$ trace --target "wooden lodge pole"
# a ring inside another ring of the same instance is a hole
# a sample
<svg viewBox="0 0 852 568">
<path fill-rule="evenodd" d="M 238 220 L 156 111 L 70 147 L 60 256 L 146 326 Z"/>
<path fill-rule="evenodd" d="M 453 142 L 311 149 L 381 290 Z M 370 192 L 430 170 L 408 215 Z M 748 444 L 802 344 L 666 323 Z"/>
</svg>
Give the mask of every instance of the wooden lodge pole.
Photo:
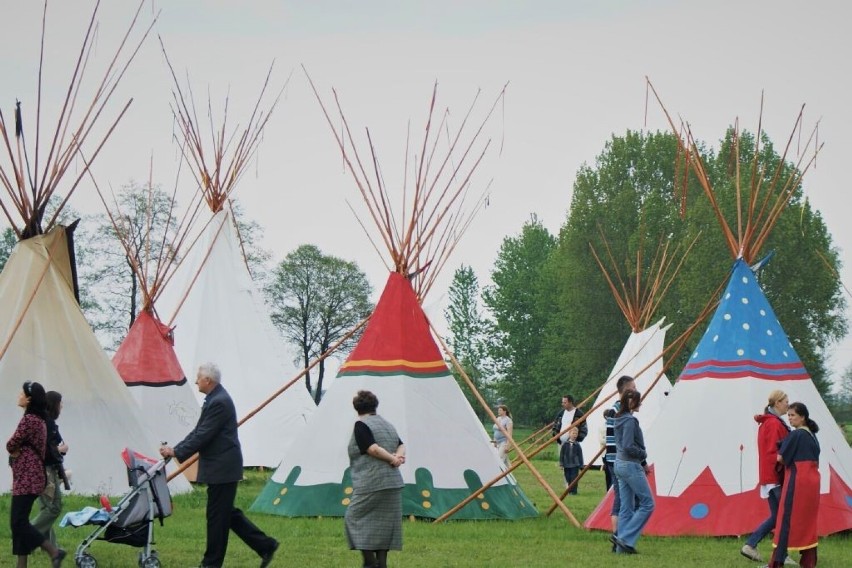
<svg viewBox="0 0 852 568">
<path fill-rule="evenodd" d="M 540 474 L 514 440 L 502 427 L 491 409 L 451 351 L 430 322 L 430 326 L 445 352 L 461 375 L 472 392 L 490 417 L 511 443 L 520 458 L 527 466 L 533 475 L 565 515 L 575 526 L 580 527 L 580 523 L 564 503 L 556 494 L 554 490 Z M 516 464 L 487 484 L 482 486 L 460 503 L 436 519 L 434 523 L 442 522 L 454 514 L 463 507 L 516 468 L 520 464 Z"/>
<path fill-rule="evenodd" d="M 319 357 L 310 363 L 307 367 L 303 369 L 293 378 L 285 384 L 259 405 L 238 421 L 238 426 L 240 426 L 251 418 L 294 384 L 305 376 L 310 370 L 337 350 L 343 342 L 347 340 L 365 325 L 369 321 L 369 317 L 362 320 L 353 328 Z M 171 481 L 175 477 L 187 469 L 198 460 L 198 454 L 195 454 L 188 459 L 180 464 L 180 466 L 167 477 L 167 481 Z"/>
</svg>

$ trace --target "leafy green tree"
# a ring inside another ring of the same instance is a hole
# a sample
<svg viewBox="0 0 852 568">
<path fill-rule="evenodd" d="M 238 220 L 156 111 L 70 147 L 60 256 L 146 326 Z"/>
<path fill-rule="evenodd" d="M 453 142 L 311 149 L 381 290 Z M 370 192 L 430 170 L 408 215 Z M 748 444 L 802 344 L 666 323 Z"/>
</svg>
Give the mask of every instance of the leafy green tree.
<svg viewBox="0 0 852 568">
<path fill-rule="evenodd" d="M 131 250 L 149 251 L 146 258 L 129 258 L 116 233 L 116 228 L 105 212 L 84 218 L 74 238 L 78 257 L 78 272 L 82 288 L 88 292 L 87 302 L 80 301 L 83 311 L 105 348 L 110 351 L 117 349 L 137 315 L 142 303 L 142 290 L 140 281 L 132 266 L 134 261 L 141 267 L 147 262 L 152 274 L 156 260 L 162 254 L 166 259 L 176 254 L 170 249 L 178 221 L 174 218 L 177 214 L 172 208 L 172 197 L 158 187 L 151 189 L 132 180 L 116 194 L 116 206 L 112 208 L 121 237 L 135 244 L 130 246 Z"/>
<path fill-rule="evenodd" d="M 828 397 L 829 406 L 835 419 L 841 424 L 848 424 L 852 423 L 852 364 L 846 368 L 837 382 L 835 391 Z M 851 433 L 848 428 L 847 426 L 847 432 Z"/>
<path fill-rule="evenodd" d="M 544 333 L 542 355 L 536 362 L 536 374 L 553 377 L 555 390 L 550 393 L 551 405 L 558 404 L 559 395 L 571 393 L 580 402 L 593 394 L 609 374 L 630 332 L 630 326 L 618 307 L 612 292 L 592 252 L 593 247 L 606 266 L 610 265 L 610 253 L 624 279 L 644 270 L 653 258 L 661 238 L 677 240 L 683 232 L 678 216 L 674 192 L 676 139 L 668 134 L 646 134 L 628 131 L 626 135 L 609 140 L 593 166 L 582 166 L 574 183 L 570 209 L 565 223 L 560 231 L 558 244 L 544 271 L 549 287 L 553 289 L 554 300 Z M 644 266 L 633 266 L 640 247 L 644 252 Z"/>
<path fill-rule="evenodd" d="M 285 257 L 273 271 L 270 283 L 266 289 L 267 298 L 271 306 L 273 323 L 282 331 L 286 340 L 300 349 L 302 367 L 307 367 L 311 361 L 321 355 L 344 336 L 372 311 L 373 306 L 369 300 L 372 290 L 366 276 L 355 263 L 322 253 L 315 245 L 302 245 Z M 322 400 L 325 369 L 325 361 L 318 363 L 316 385 L 313 389 L 311 375 L 306 373 L 306 386 L 317 404 Z M 360 336 L 355 334 L 339 347 L 338 353 L 345 354 L 353 348 Z"/>
<path fill-rule="evenodd" d="M 557 242 L 535 215 L 522 228 L 520 236 L 504 238 L 491 275 L 493 285 L 486 287 L 483 293 L 483 301 L 493 315 L 498 336 L 490 347 L 490 355 L 494 360 L 499 371 L 498 388 L 519 423 L 537 423 L 543 421 L 555 409 L 551 395 L 553 391 L 553 377 L 536 375 L 534 371 L 536 360 L 541 355 L 543 331 L 546 327 L 552 302 L 552 292 L 541 275 Z"/>
<path fill-rule="evenodd" d="M 648 256 L 660 238 L 684 244 L 700 236 L 657 312 L 672 324 L 669 341 L 686 331 L 705 307 L 713 302 L 726 282 L 734 258 L 723 237 L 715 211 L 694 178 L 676 167 L 676 141 L 672 133 L 628 133 L 624 136 L 612 137 L 593 167 L 582 167 L 577 177 L 568 218 L 561 231 L 558 246 L 544 273 L 555 290 L 554 305 L 544 333 L 544 348 L 537 367 L 539 374 L 563 373 L 576 396 L 590 395 L 610 371 L 630 330 L 590 252 L 592 244 L 599 253 L 604 250 L 603 233 L 616 261 L 635 257 L 638 246 L 643 242 Z M 763 290 L 821 393 L 827 394 L 824 348 L 845 334 L 844 303 L 839 284 L 820 258 L 837 267 L 840 261 L 821 217 L 802 199 L 802 188 L 797 189 L 762 250 L 754 252 L 755 260 L 773 250 L 778 253 L 759 275 Z M 731 161 L 739 158 L 741 201 L 748 204 L 753 156 L 753 134 L 740 133 L 739 155 L 734 151 L 733 131 L 728 131 L 717 153 L 699 146 L 721 213 L 736 232 L 737 222 L 736 170 Z M 705 321 L 695 329 L 681 352 L 667 356 L 670 377 L 677 377 L 709 322 Z M 781 159 L 765 136 L 758 161 L 764 193 Z M 636 267 L 626 267 L 626 273 L 635 273 Z M 682 193 L 680 185 L 685 179 L 688 183 Z M 784 163 L 787 173 L 793 167 Z"/>
<path fill-rule="evenodd" d="M 246 217 L 242 204 L 237 200 L 231 200 L 231 206 L 241 242 L 243 255 L 253 280 L 259 289 L 263 289 L 268 285 L 270 276 L 268 266 L 272 257 L 271 252 L 260 245 L 263 235 L 263 229 L 259 223 Z"/>
<path fill-rule="evenodd" d="M 13 229 L 8 227 L 0 233 L 0 272 L 4 267 L 11 253 L 18 241 L 15 233 Z"/>
<path fill-rule="evenodd" d="M 447 341 L 459 363 L 482 396 L 487 400 L 493 397 L 490 384 L 493 377 L 493 366 L 488 355 L 489 338 L 493 324 L 485 317 L 480 308 L 480 288 L 478 280 L 471 266 L 462 265 L 455 272 L 449 290 L 449 304 L 444 313 L 449 329 Z M 454 375 L 468 398 L 469 402 L 481 419 L 485 419 L 485 413 L 456 368 L 451 366 Z"/>
</svg>

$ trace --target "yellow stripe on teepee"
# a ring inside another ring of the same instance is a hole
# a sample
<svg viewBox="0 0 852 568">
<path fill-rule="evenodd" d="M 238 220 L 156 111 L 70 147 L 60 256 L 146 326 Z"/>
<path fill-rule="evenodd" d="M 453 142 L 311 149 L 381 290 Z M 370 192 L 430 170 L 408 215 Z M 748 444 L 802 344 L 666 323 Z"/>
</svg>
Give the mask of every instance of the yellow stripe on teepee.
<svg viewBox="0 0 852 568">
<path fill-rule="evenodd" d="M 371 366 L 382 367 L 405 366 L 415 368 L 428 368 L 447 364 L 442 360 L 437 360 L 429 362 L 415 362 L 402 359 L 396 359 L 394 360 L 368 360 L 348 361 L 342 365 L 343 368 L 358 366 Z"/>
</svg>

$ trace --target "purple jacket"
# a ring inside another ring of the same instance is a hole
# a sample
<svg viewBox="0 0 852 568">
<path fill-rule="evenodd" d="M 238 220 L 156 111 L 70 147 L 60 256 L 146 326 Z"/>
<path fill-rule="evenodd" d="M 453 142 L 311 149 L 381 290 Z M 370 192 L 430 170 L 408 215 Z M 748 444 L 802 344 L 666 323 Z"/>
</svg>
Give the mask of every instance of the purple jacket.
<svg viewBox="0 0 852 568">
<path fill-rule="evenodd" d="M 11 438 L 7 441 L 6 448 L 10 454 L 20 450 L 19 455 L 11 465 L 13 478 L 12 495 L 38 495 L 42 493 L 46 484 L 45 469 L 43 461 L 45 450 L 47 433 L 45 421 L 36 415 L 28 412 L 21 418 L 16 429 Z"/>
</svg>

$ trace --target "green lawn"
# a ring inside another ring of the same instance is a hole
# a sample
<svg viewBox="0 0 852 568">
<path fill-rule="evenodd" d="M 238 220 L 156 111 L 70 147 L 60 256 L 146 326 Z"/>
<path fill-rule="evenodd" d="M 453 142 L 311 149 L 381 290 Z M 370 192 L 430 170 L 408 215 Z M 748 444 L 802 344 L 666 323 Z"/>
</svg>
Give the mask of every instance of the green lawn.
<svg viewBox="0 0 852 568">
<path fill-rule="evenodd" d="M 405 521 L 404 551 L 390 554 L 390 566 L 416 568 L 501 566 L 506 567 L 600 566 L 656 567 L 661 566 L 759 566 L 741 557 L 738 552 L 744 540 L 733 538 L 665 538 L 643 537 L 639 544 L 640 554 L 636 556 L 618 556 L 611 554 L 607 534 L 575 527 L 558 511 L 551 516 L 521 521 L 457 521 L 436 525 L 426 521 Z M 360 554 L 347 549 L 341 518 L 307 518 L 293 519 L 257 514 L 251 514 L 259 526 L 281 541 L 281 547 L 272 566 L 291 567 L 360 567 Z M 155 529 L 158 550 L 164 567 L 195 567 L 200 559 L 204 544 L 204 492 L 196 490 L 193 494 L 174 497 L 175 513 Z M 599 502 L 604 488 L 603 474 L 593 472 L 581 481 L 579 496 L 572 496 L 565 502 L 581 523 Z M 847 533 L 820 540 L 819 566 L 824 567 L 852 567 L 852 537 Z M 112 568 L 135 567 L 138 549 L 123 545 L 96 542 L 90 550 L 102 566 Z M 262 487 L 269 472 L 248 471 L 238 495 L 239 505 L 246 510 Z M 546 493 L 524 467 L 517 469 L 517 477 L 525 491 L 543 513 L 551 503 Z M 255 566 L 258 559 L 238 538 L 231 537 L 226 566 Z M 555 464 L 553 452 L 544 452 L 533 464 L 557 491 L 561 492 L 561 471 Z M 91 526 L 61 529 L 57 533 L 61 544 L 73 555 L 73 550 L 91 531 Z M 0 555 L 0 566 L 12 566 L 8 520 L 0 524 L 0 540 L 6 548 Z M 96 499 L 75 496 L 66 498 L 65 510 L 78 510 L 87 505 L 96 505 Z M 45 554 L 39 552 L 30 563 L 31 567 L 49 567 Z M 0 514 L 9 519 L 9 499 L 8 495 L 0 497 Z M 765 554 L 771 548 L 765 541 L 760 548 Z"/>
</svg>

